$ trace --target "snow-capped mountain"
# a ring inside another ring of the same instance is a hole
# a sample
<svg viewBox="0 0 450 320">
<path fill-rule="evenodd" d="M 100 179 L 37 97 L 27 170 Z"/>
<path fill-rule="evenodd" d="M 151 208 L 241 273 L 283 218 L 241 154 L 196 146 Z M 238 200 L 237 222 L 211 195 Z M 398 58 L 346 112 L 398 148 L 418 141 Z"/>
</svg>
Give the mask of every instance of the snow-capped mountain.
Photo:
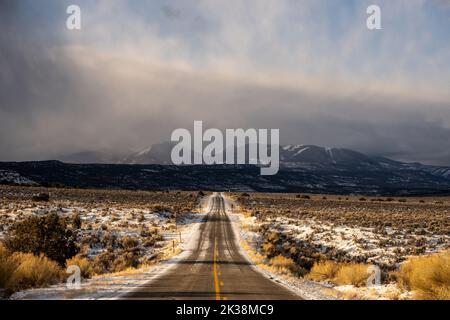
<svg viewBox="0 0 450 320">
<path fill-rule="evenodd" d="M 450 182 L 450 167 L 433 166 L 416 163 L 406 163 L 383 157 L 367 155 L 350 149 L 323 147 L 312 145 L 285 145 L 280 147 L 280 170 L 293 172 L 324 175 L 328 177 L 325 181 L 340 180 L 336 184 L 347 183 L 355 184 L 358 180 L 370 177 L 382 179 L 395 179 L 398 183 L 418 180 L 422 182 L 437 179 Z M 172 165 L 171 153 L 174 143 L 166 142 L 157 144 L 138 152 L 133 153 L 118 159 L 117 153 L 98 152 L 79 153 L 60 160 L 69 163 L 99 163 L 145 165 Z M 340 179 L 335 178 L 344 174 L 353 176 L 352 180 L 348 178 Z M 227 150 L 222 151 L 225 155 Z"/>
<path fill-rule="evenodd" d="M 376 166 L 378 162 L 370 157 L 358 152 L 347 149 L 321 147 L 312 145 L 287 145 L 280 147 L 280 162 L 287 167 L 291 167 L 302 166 L 306 164 L 325 165 L 371 165 Z M 173 144 L 165 143 L 157 144 L 139 152 L 137 152 L 123 159 L 120 163 L 129 164 L 172 164 L 170 156 Z M 246 145 L 247 151 L 246 156 L 248 156 L 248 145 Z M 223 152 L 224 156 L 228 150 L 224 150 Z"/>
<path fill-rule="evenodd" d="M 167 165 L 172 164 L 171 157 L 171 152 L 173 144 L 169 142 L 163 142 L 165 143 L 155 144 L 148 148 L 130 155 L 121 160 L 120 163 L 125 164 L 156 164 Z"/>
<path fill-rule="evenodd" d="M 287 145 L 280 148 L 280 162 L 283 167 L 292 169 L 299 168 L 319 169 L 329 171 L 347 169 L 345 170 L 390 171 L 414 171 L 426 173 L 440 178 L 450 179 L 450 167 L 446 167 L 426 165 L 419 163 L 406 163 L 379 156 L 371 156 L 345 148 L 336 148 L 322 147 L 311 145 Z"/>
<path fill-rule="evenodd" d="M 308 165 L 323 166 L 321 167 L 332 166 L 332 167 L 339 166 L 353 166 L 376 167 L 380 164 L 376 160 L 371 157 L 349 149 L 337 148 L 321 147 L 313 145 L 287 145 L 280 148 L 280 162 L 287 167 L 295 167 Z"/>
<path fill-rule="evenodd" d="M 435 176 L 450 179 L 450 167 L 445 167 L 425 165 L 418 163 L 405 163 L 378 156 L 371 156 L 352 150 L 344 148 L 321 147 L 314 145 L 285 145 L 280 147 L 280 164 L 282 168 L 289 169 L 305 169 L 330 171 L 339 170 L 367 170 L 371 171 L 382 170 L 409 170 L 422 171 Z M 174 144 L 169 142 L 156 144 L 144 150 L 132 154 L 118 162 L 122 164 L 151 164 L 172 165 L 170 154 Z M 227 150 L 222 151 L 225 155 Z"/>
</svg>

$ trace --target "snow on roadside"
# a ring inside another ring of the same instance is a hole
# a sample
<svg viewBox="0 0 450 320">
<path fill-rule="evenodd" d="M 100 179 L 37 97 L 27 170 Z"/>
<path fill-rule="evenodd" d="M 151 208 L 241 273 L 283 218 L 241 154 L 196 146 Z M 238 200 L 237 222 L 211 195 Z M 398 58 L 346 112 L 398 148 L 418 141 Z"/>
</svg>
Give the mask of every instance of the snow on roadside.
<svg viewBox="0 0 450 320">
<path fill-rule="evenodd" d="M 334 293 L 338 297 L 345 299 L 362 300 L 409 300 L 413 298 L 413 293 L 409 291 L 405 291 L 400 289 L 396 284 L 390 283 L 376 286 L 368 287 L 356 287 L 352 285 L 347 285 L 337 286 L 333 287 Z"/>
<path fill-rule="evenodd" d="M 272 229 L 297 240 L 306 241 L 317 248 L 334 248 L 346 253 L 350 257 L 370 256 L 368 261 L 381 264 L 394 264 L 396 251 L 400 249 L 402 241 L 408 241 L 400 236 L 391 247 L 380 247 L 380 242 L 389 240 L 388 238 L 374 233 L 370 228 L 352 228 L 345 226 L 338 226 L 314 220 L 295 220 L 284 217 L 276 217 L 261 221 L 254 216 L 249 216 L 242 213 L 231 213 L 240 237 L 248 246 L 251 251 L 250 254 L 257 252 L 263 241 L 262 235 L 255 231 L 261 224 L 270 223 Z M 413 293 L 399 288 L 396 283 L 391 283 L 368 287 L 356 287 L 352 285 L 336 286 L 330 283 L 320 283 L 289 276 L 276 274 L 265 262 L 261 266 L 257 264 L 257 269 L 264 273 L 270 278 L 288 286 L 305 299 L 346 299 L 369 300 L 407 300 L 413 298 Z M 235 203 L 236 212 L 244 212 Z"/>
<path fill-rule="evenodd" d="M 164 234 L 166 259 L 160 263 L 136 269 L 127 270 L 113 274 L 99 275 L 82 282 L 80 289 L 68 289 L 65 284 L 56 285 L 46 288 L 33 289 L 15 293 L 10 299 L 23 299 L 30 300 L 34 299 L 45 300 L 58 300 L 67 299 L 84 300 L 107 299 L 117 299 L 132 291 L 167 272 L 172 268 L 180 261 L 186 258 L 195 249 L 198 239 L 201 222 L 206 216 L 204 205 L 202 202 L 201 213 L 191 214 L 183 218 L 183 223 L 179 228 L 177 233 L 169 232 Z M 176 241 L 177 245 L 174 252 L 172 252 L 172 240 Z M 177 242 L 181 234 L 182 243 Z"/>
<path fill-rule="evenodd" d="M 255 264 L 250 257 L 251 252 L 248 252 L 239 246 L 242 255 L 247 258 L 248 261 L 251 262 L 253 267 L 267 278 L 280 284 L 292 291 L 304 299 L 311 300 L 333 300 L 338 298 L 325 292 L 334 290 L 332 288 L 322 284 L 292 276 L 278 274 L 260 265 Z M 238 205 L 231 199 L 223 195 L 225 200 L 225 209 L 231 220 L 236 238 L 244 242 L 250 246 L 251 250 L 256 250 L 253 245 L 259 241 L 260 235 L 250 230 L 248 226 L 255 226 L 255 217 L 245 217 L 241 212 Z"/>
</svg>

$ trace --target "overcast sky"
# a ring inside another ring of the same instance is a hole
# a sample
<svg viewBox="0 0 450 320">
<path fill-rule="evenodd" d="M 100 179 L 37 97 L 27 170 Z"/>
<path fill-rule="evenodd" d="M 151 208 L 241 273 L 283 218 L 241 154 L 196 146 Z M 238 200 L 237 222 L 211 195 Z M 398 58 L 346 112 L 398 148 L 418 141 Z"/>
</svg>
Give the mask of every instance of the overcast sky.
<svg viewBox="0 0 450 320">
<path fill-rule="evenodd" d="M 169 140 L 172 129 L 193 127 L 193 120 L 204 120 L 206 127 L 229 128 L 280 128 L 281 144 L 311 144 L 350 148 L 368 153 L 384 155 L 401 160 L 450 165 L 450 0 L 339 0 L 331 1 L 309 0 L 226 0 L 132 1 L 34 0 L 0 0 L 0 160 L 23 160 L 50 159 L 62 154 L 98 149 L 139 150 L 158 142 Z M 369 31 L 366 27 L 366 8 L 375 2 L 382 8 L 382 31 Z M 69 4 L 78 4 L 82 11 L 82 28 L 79 32 L 66 30 L 66 9 Z"/>
</svg>

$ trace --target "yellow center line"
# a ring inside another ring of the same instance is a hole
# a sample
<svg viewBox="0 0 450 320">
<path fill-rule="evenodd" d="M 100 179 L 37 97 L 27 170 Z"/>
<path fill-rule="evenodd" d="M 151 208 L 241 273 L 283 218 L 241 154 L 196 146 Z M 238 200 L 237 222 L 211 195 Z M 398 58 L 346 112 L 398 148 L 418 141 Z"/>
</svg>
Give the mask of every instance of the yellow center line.
<svg viewBox="0 0 450 320">
<path fill-rule="evenodd" d="M 221 300 L 220 293 L 220 284 L 217 269 L 217 246 L 217 239 L 215 239 L 214 249 L 213 268 L 214 277 L 215 287 L 216 300 Z"/>
</svg>

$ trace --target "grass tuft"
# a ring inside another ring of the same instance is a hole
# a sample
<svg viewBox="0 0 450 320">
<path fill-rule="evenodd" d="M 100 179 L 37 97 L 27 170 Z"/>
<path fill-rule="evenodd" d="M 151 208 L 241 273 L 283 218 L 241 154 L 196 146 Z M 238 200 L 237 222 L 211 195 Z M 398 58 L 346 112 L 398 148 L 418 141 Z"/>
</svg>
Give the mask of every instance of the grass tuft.
<svg viewBox="0 0 450 320">
<path fill-rule="evenodd" d="M 49 259 L 43 255 L 37 256 L 30 253 L 22 253 L 18 252 L 10 254 L 3 245 L 0 245 L 0 287 L 4 288 L 10 293 L 30 288 L 42 287 L 58 283 L 62 278 L 63 274 L 62 270 L 57 263 Z"/>
<path fill-rule="evenodd" d="M 333 261 L 321 261 L 321 262 L 314 264 L 310 272 L 307 277 L 309 279 L 315 281 L 323 282 L 328 281 L 332 281 L 336 276 L 339 270 L 339 264 Z"/>
<path fill-rule="evenodd" d="M 314 264 L 310 272 L 307 276 L 308 279 L 315 281 L 319 281 L 324 282 L 328 281 L 337 285 L 353 285 L 357 287 L 361 287 L 366 285 L 368 277 L 368 265 L 364 264 L 354 263 L 339 263 L 332 261 L 324 261 Z"/>
<path fill-rule="evenodd" d="M 450 300 L 450 250 L 448 250 L 443 252 L 431 255 L 410 258 L 404 263 L 402 265 L 397 275 L 399 283 L 405 288 L 409 290 L 414 290 L 416 299 L 427 300 Z"/>
</svg>

